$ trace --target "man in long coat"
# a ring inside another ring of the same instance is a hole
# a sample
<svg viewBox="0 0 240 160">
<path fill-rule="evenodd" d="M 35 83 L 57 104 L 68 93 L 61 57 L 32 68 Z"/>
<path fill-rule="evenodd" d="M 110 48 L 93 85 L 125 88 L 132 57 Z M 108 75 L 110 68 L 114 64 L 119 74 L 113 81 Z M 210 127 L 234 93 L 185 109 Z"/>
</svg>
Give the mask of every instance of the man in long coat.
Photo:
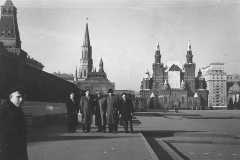
<svg viewBox="0 0 240 160">
<path fill-rule="evenodd" d="M 108 92 L 109 96 L 104 100 L 106 100 L 105 107 L 106 105 L 107 115 L 107 121 L 109 133 L 115 133 L 117 132 L 118 122 L 118 113 L 119 109 L 118 98 L 113 94 L 113 90 L 112 89 L 108 89 Z"/>
<path fill-rule="evenodd" d="M 134 112 L 133 104 L 131 99 L 126 97 L 126 93 L 123 93 L 119 103 L 120 107 L 119 115 L 121 115 L 121 118 L 123 122 L 124 132 L 124 133 L 128 133 L 128 120 L 130 124 L 130 129 L 131 133 L 133 133 L 132 116 Z"/>
<path fill-rule="evenodd" d="M 79 106 L 76 102 L 75 99 L 75 95 L 74 91 L 71 91 L 70 93 L 70 97 L 67 101 L 66 103 L 67 113 L 67 117 L 68 123 L 67 121 L 68 129 L 69 133 L 75 133 L 76 131 L 76 127 L 78 124 L 78 118 Z"/>
<path fill-rule="evenodd" d="M 12 88 L 9 95 L 10 99 L 5 101 L 3 105 L 0 108 L 0 160 L 28 160 L 27 149 L 27 129 L 24 112 L 23 111 L 21 107 L 23 104 L 25 100 L 25 89 L 20 87 L 15 87 L 17 88 Z"/>
<path fill-rule="evenodd" d="M 90 132 L 93 116 L 94 110 L 94 101 L 92 97 L 90 95 L 90 90 L 86 90 L 85 93 L 86 95 L 82 97 L 81 96 L 80 105 L 80 111 L 82 115 L 82 129 L 84 133 L 89 132 Z"/>
<path fill-rule="evenodd" d="M 98 131 L 96 132 L 104 132 L 105 134 L 106 130 L 106 123 L 107 125 L 106 118 L 106 110 L 104 108 L 104 103 L 106 103 L 105 98 L 102 98 L 102 96 L 101 92 L 97 92 L 97 97 L 94 101 L 95 105 L 94 107 L 95 115 L 95 125 L 98 126 Z"/>
</svg>

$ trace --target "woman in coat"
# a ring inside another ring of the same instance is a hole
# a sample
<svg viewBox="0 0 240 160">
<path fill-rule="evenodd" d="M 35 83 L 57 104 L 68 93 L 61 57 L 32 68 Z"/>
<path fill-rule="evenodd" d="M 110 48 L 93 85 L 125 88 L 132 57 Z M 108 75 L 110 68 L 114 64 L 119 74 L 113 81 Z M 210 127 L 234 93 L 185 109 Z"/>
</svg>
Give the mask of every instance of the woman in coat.
<svg viewBox="0 0 240 160">
<path fill-rule="evenodd" d="M 90 95 L 90 90 L 86 90 L 85 93 L 86 95 L 82 97 L 81 96 L 80 105 L 80 111 L 82 115 L 82 129 L 84 133 L 89 132 L 90 132 L 94 110 L 94 101 Z"/>
<path fill-rule="evenodd" d="M 106 110 L 104 110 L 104 103 L 106 103 L 105 98 L 102 98 L 101 92 L 97 92 L 97 97 L 94 101 L 95 105 L 94 112 L 95 110 L 95 125 L 98 126 L 98 131 L 96 132 L 101 132 L 105 133 L 106 131 Z"/>
<path fill-rule="evenodd" d="M 128 133 L 128 120 L 130 123 L 130 129 L 131 133 L 133 133 L 132 118 L 132 116 L 134 112 L 133 104 L 131 99 L 126 97 L 126 93 L 123 93 L 119 103 L 120 107 L 120 113 L 119 113 L 121 116 L 122 122 L 123 120 L 124 133 Z"/>
<path fill-rule="evenodd" d="M 67 100 L 66 104 L 67 112 L 67 117 L 68 123 L 67 121 L 68 129 L 69 133 L 75 133 L 76 131 L 76 127 L 78 124 L 78 117 L 79 107 L 75 100 L 75 95 L 73 91 L 71 91 L 70 96 L 71 97 Z"/>
</svg>

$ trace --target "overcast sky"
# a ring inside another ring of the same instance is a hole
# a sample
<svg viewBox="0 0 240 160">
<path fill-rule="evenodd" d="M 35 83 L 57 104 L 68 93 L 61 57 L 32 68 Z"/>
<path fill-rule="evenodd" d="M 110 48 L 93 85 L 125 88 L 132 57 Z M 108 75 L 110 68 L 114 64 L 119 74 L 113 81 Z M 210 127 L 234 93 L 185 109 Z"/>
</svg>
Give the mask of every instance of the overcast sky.
<svg viewBox="0 0 240 160">
<path fill-rule="evenodd" d="M 196 75 L 200 67 L 204 67 L 213 62 L 220 62 L 225 63 L 225 71 L 229 74 L 240 73 L 240 1 L 234 0 L 229 1 L 219 0 L 193 0 L 189 1 L 183 0 L 127 0 L 116 0 L 114 1 L 106 0 L 11 0 L 17 9 L 18 24 L 22 43 L 22 49 L 26 51 L 31 57 L 39 61 L 45 66 L 44 71 L 51 73 L 60 71 L 62 73 L 74 73 L 75 67 L 79 66 L 81 55 L 81 49 L 86 23 L 86 17 L 88 19 L 90 39 L 92 47 L 93 60 L 93 64 L 98 70 L 100 58 L 103 58 L 105 72 L 107 73 L 108 79 L 116 84 L 116 89 L 130 89 L 138 91 L 140 87 L 140 83 L 147 69 L 152 73 L 152 67 L 157 41 L 159 41 L 162 58 L 162 62 L 166 65 L 168 61 L 180 61 L 181 65 L 185 64 L 187 51 L 188 39 L 191 42 L 193 54 L 193 60 L 196 64 Z M 0 0 L 2 6 L 6 0 Z"/>
</svg>

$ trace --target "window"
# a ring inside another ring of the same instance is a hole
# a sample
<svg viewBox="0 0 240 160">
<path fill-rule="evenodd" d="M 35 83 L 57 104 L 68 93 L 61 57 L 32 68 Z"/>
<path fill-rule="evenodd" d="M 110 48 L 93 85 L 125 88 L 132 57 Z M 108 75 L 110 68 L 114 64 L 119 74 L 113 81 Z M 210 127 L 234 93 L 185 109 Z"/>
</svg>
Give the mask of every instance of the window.
<svg viewBox="0 0 240 160">
<path fill-rule="evenodd" d="M 164 104 L 167 104 L 167 97 L 164 97 Z"/>
<path fill-rule="evenodd" d="M 8 36 L 11 36 L 11 31 L 9 29 L 8 34 Z"/>
<path fill-rule="evenodd" d="M 2 36 L 5 36 L 5 32 L 6 31 L 2 30 Z"/>
<path fill-rule="evenodd" d="M 192 100 L 190 100 L 189 103 L 190 106 L 192 106 Z"/>
<path fill-rule="evenodd" d="M 184 101 L 184 97 L 182 97 L 182 104 L 186 103 Z"/>
</svg>

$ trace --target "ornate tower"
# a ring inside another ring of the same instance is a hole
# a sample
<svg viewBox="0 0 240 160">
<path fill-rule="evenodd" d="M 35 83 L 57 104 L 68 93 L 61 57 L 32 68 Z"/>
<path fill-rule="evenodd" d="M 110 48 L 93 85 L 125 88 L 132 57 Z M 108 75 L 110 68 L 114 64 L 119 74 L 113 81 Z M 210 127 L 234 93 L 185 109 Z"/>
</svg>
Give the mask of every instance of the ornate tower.
<svg viewBox="0 0 240 160">
<path fill-rule="evenodd" d="M 163 88 L 164 84 L 164 70 L 163 63 L 161 63 L 161 56 L 159 42 L 157 42 L 157 44 L 155 54 L 155 64 L 154 62 L 152 66 L 153 70 L 153 74 L 152 76 L 153 80 L 153 84 L 152 88 L 155 93 L 156 94 L 157 94 L 156 91 L 158 91 Z"/>
<path fill-rule="evenodd" d="M 1 34 L 0 39 L 0 48 L 17 48 L 21 49 L 21 43 L 18 26 L 17 19 L 17 10 L 15 6 L 13 4 L 11 0 L 6 0 L 4 5 L 2 6 L 1 7 L 1 15 L 0 30 Z M 18 55 L 19 53 L 21 51 L 18 51 Z"/>
<path fill-rule="evenodd" d="M 97 72 L 104 72 L 103 64 L 102 57 L 100 60 L 99 67 L 99 71 Z"/>
<path fill-rule="evenodd" d="M 155 53 L 155 63 L 161 63 L 161 56 L 160 49 L 159 42 L 157 42 L 157 45 Z"/>
<path fill-rule="evenodd" d="M 79 75 L 81 76 L 78 78 L 83 78 L 83 79 L 87 78 L 88 73 L 92 71 L 93 66 L 92 51 L 92 46 L 90 44 L 89 32 L 88 28 L 88 24 L 86 24 L 86 28 L 84 37 L 83 41 L 82 50 L 82 58 L 80 60 Z"/>
<path fill-rule="evenodd" d="M 191 47 L 190 40 L 188 43 L 188 46 L 186 58 L 186 63 L 184 65 L 185 72 L 184 75 L 184 80 L 186 85 L 186 89 L 190 92 L 187 92 L 191 95 L 194 95 L 195 91 L 195 71 L 196 65 L 197 64 L 193 63 L 192 59 L 193 57 Z"/>
</svg>

